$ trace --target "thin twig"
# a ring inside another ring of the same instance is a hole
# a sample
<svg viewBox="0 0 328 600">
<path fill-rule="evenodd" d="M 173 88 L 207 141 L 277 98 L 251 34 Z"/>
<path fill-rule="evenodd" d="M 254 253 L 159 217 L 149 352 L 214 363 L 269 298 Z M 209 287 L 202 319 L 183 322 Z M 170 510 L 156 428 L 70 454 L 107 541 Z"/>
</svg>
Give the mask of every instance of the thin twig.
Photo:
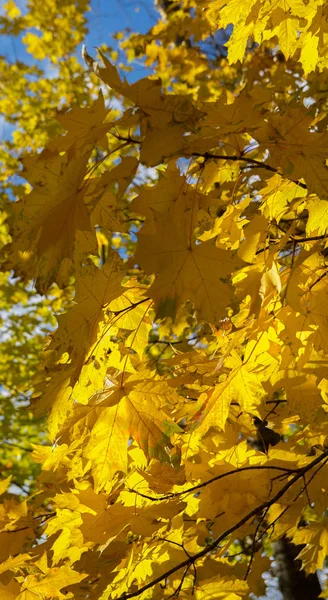
<svg viewBox="0 0 328 600">
<path fill-rule="evenodd" d="M 31 448 L 27 448 L 18 444 L 13 442 L 9 442 L 3 439 L 2 444 L 8 445 L 8 446 L 17 448 L 25 452 L 31 452 L 34 450 Z"/>
<path fill-rule="evenodd" d="M 241 472 L 253 470 L 262 470 L 266 469 L 277 470 L 287 474 L 293 474 L 297 473 L 298 469 L 290 469 L 282 467 L 266 465 L 255 465 L 253 466 L 243 467 L 230 471 L 224 473 L 216 476 L 206 481 L 189 488 L 180 492 L 173 492 L 167 495 L 156 498 L 142 493 L 136 490 L 130 489 L 127 491 L 134 493 L 152 501 L 160 501 L 170 499 L 186 494 L 191 493 L 225 477 L 236 474 Z"/>
<path fill-rule="evenodd" d="M 248 163 L 248 165 L 253 165 L 258 168 L 262 168 L 271 172 L 278 173 L 280 174 L 278 169 L 255 159 L 249 158 L 243 156 L 229 155 L 223 155 L 213 154 L 208 152 L 202 153 L 195 152 L 191 155 L 197 157 L 202 157 L 206 160 L 207 159 L 217 159 Z M 307 189 L 307 185 L 297 180 L 289 180 L 304 189 Z"/>
<path fill-rule="evenodd" d="M 110 315 L 114 315 L 116 316 L 129 310 L 133 310 L 135 308 L 139 305 L 147 301 L 151 300 L 151 299 L 147 297 L 135 303 L 132 303 L 128 306 L 120 310 L 114 311 L 109 310 L 107 311 Z"/>
<path fill-rule="evenodd" d="M 262 524 L 269 509 L 269 507 L 267 507 L 260 518 L 255 530 L 252 543 L 251 555 L 250 560 L 248 564 L 244 579 L 245 580 L 247 580 L 254 558 L 256 547 L 257 536 L 259 529 Z"/>
</svg>

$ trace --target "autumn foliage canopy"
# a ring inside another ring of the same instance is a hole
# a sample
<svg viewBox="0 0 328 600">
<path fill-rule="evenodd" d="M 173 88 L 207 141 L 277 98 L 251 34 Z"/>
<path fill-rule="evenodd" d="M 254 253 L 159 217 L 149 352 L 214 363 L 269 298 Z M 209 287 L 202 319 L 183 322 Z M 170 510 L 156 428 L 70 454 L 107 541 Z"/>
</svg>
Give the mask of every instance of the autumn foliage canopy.
<svg viewBox="0 0 328 600">
<path fill-rule="evenodd" d="M 38 66 L 0 59 L 2 75 L 0 110 L 15 129 L 1 147 L 1 241 L 2 245 L 1 314 L 13 329 L 1 337 L 2 415 L 3 438 L 0 519 L 0 597 L 4 600 L 66 599 L 85 600 L 239 599 L 264 593 L 262 574 L 270 569 L 273 543 L 284 535 L 304 548 L 300 555 L 306 574 L 322 568 L 328 551 L 327 483 L 328 479 L 328 170 L 326 165 L 328 146 L 328 8 L 325 0 L 187 0 L 163 2 L 155 25 L 146 34 L 128 33 L 117 36 L 120 50 L 83 48 L 83 62 L 76 49 L 86 34 L 86 1 L 29 0 L 26 15 L 10 0 L 0 22 L 2 34 L 20 37 Z M 138 59 L 152 74 L 134 82 L 124 75 Z M 54 70 L 52 79 L 43 69 L 42 61 L 49 57 Z"/>
</svg>

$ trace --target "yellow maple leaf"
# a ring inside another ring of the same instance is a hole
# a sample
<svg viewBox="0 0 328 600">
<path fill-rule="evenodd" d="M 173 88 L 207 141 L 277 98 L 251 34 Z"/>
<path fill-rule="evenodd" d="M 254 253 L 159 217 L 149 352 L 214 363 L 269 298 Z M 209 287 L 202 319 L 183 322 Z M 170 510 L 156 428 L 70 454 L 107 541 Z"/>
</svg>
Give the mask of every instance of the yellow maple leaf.
<svg viewBox="0 0 328 600">
<path fill-rule="evenodd" d="M 59 591 L 62 589 L 80 582 L 87 576 L 84 574 L 80 574 L 73 570 L 68 566 L 50 568 L 45 575 L 29 575 L 23 580 L 20 593 L 17 598 L 17 600 L 35 600 L 36 597 L 43 600 L 55 598 L 64 599 L 66 594 Z"/>
<path fill-rule="evenodd" d="M 106 171 L 99 177 L 95 177 L 90 180 L 85 193 L 84 200 L 90 212 L 90 218 L 92 226 L 96 228 L 100 223 L 102 228 L 107 229 L 111 232 L 125 231 L 127 228 L 123 221 L 124 215 L 120 202 L 128 186 L 131 182 L 135 175 L 138 167 L 138 160 L 134 157 L 130 156 L 122 157 L 121 162 L 116 166 L 110 170 Z"/>
<path fill-rule="evenodd" d="M 0 574 L 6 572 L 7 570 L 11 570 L 14 571 L 25 565 L 27 561 L 31 560 L 31 556 L 28 554 L 21 554 L 15 557 L 9 557 L 4 563 L 0 564 Z"/>
<path fill-rule="evenodd" d="M 6 12 L 7 16 L 11 19 L 15 19 L 15 18 L 20 16 L 21 12 L 20 10 L 13 0 L 10 0 L 4 4 L 3 8 Z"/>
<path fill-rule="evenodd" d="M 107 113 L 101 94 L 91 108 L 76 108 L 61 118 L 68 131 L 66 136 L 59 136 L 40 154 L 23 159 L 23 176 L 34 186 L 31 192 L 12 206 L 13 227 L 11 231 L 12 239 L 8 261 L 8 268 L 13 268 L 17 274 L 23 278 L 35 278 L 37 291 L 45 293 L 54 281 L 67 282 L 72 261 L 77 265 L 90 254 L 97 254 L 97 244 L 94 229 L 94 220 L 97 214 L 91 220 L 85 198 L 90 182 L 83 183 L 88 159 L 99 137 L 103 138 L 110 125 L 102 123 Z M 94 206 L 101 192 L 109 185 L 108 179 L 101 182 L 101 188 L 94 197 Z M 136 167 L 134 158 L 133 168 L 128 163 L 132 177 Z M 102 200 L 102 210 L 107 210 L 106 201 Z"/>
<path fill-rule="evenodd" d="M 320 59 L 319 58 L 318 46 L 320 41 L 318 36 L 317 36 L 310 32 L 304 33 L 304 31 L 300 37 L 300 44 L 301 49 L 300 58 L 304 71 L 305 75 L 307 75 L 311 72 L 315 70 L 318 63 Z"/>
<path fill-rule="evenodd" d="M 303 331 L 307 330 L 312 332 L 311 339 L 317 349 L 327 349 L 327 325 L 328 309 L 326 299 L 327 292 L 326 269 L 325 260 L 321 253 L 317 252 L 318 248 L 314 247 L 309 251 L 301 250 L 288 280 L 286 296 L 289 305 L 303 316 L 300 326 Z"/>
<path fill-rule="evenodd" d="M 20 590 L 20 586 L 18 582 L 13 579 L 12 579 L 5 585 L 2 583 L 0 583 L 0 587 L 1 597 L 5 600 L 17 600 Z"/>
<path fill-rule="evenodd" d="M 275 219 L 278 223 L 289 210 L 289 206 L 293 206 L 294 201 L 299 198 L 303 198 L 307 195 L 307 191 L 291 181 L 282 178 L 279 174 L 276 174 L 266 181 L 266 185 L 261 190 L 262 201 L 261 210 L 262 214 L 270 220 Z"/>
<path fill-rule="evenodd" d="M 135 351 L 141 360 L 148 343 L 148 335 L 152 327 L 152 320 L 148 314 L 153 302 L 145 296 L 146 292 L 143 288 L 132 288 L 130 290 L 128 287 L 124 293 L 110 304 L 110 310 L 119 314 L 114 319 L 115 327 L 132 332 L 125 338 L 125 345 Z"/>
<path fill-rule="evenodd" d="M 35 279 L 37 290 L 42 293 L 46 291 L 54 281 L 60 280 L 61 272 L 64 278 L 67 278 L 65 261 L 79 260 L 88 254 L 97 252 L 96 238 L 92 232 L 89 215 L 83 199 L 84 190 L 81 186 L 85 173 L 88 156 L 75 158 L 66 154 L 62 155 L 55 151 L 44 150 L 40 155 L 24 159 L 25 177 L 35 186 L 30 194 L 13 205 L 14 224 L 12 231 L 11 253 L 8 260 L 8 267 L 15 270 L 16 275 Z"/>
<path fill-rule="evenodd" d="M 318 381 L 316 375 L 300 374 L 298 370 L 291 367 L 287 367 L 272 377 L 271 381 L 275 389 L 284 388 L 286 392 L 287 402 L 285 409 L 288 415 L 292 416 L 297 420 L 301 419 L 305 423 L 312 422 L 315 418 L 318 410 L 322 404 L 322 399 L 318 387 Z"/>
<path fill-rule="evenodd" d="M 138 115 L 141 125 L 142 139 L 140 147 L 140 161 L 149 166 L 154 166 L 162 162 L 164 158 L 170 157 L 185 146 L 185 135 L 186 129 L 193 130 L 203 114 L 193 103 L 191 97 L 187 95 L 164 95 L 161 90 L 161 84 L 160 80 L 143 79 L 130 85 L 126 81 L 122 82 L 116 69 L 104 55 L 100 52 L 105 67 L 99 67 L 96 62 L 86 54 L 87 62 L 105 83 L 131 101 L 139 108 Z"/>
<path fill-rule="evenodd" d="M 312 118 L 304 108 L 287 108 L 286 112 L 282 115 L 271 114 L 266 125 L 262 124 L 254 134 L 254 138 L 258 140 L 261 145 L 269 150 L 273 164 L 279 168 L 283 168 L 285 173 L 295 180 L 304 179 L 310 193 L 316 193 L 322 199 L 328 199 L 328 170 L 326 166 L 327 146 L 327 137 L 325 133 L 321 133 L 311 130 Z"/>
<path fill-rule="evenodd" d="M 105 312 L 110 302 L 122 292 L 121 281 L 125 268 L 123 262 L 114 250 L 108 257 L 109 262 L 100 269 L 90 262 L 85 264 L 76 281 L 76 290 L 75 303 L 68 312 L 58 317 L 58 328 L 52 337 L 46 365 L 47 374 L 51 376 L 51 380 L 45 386 L 42 382 L 38 387 L 33 403 L 35 414 L 43 414 L 51 411 L 48 424 L 50 434 L 54 439 L 58 430 L 71 408 L 70 399 L 72 395 L 72 391 L 83 369 L 88 367 L 88 359 L 92 360 L 92 350 L 95 346 L 99 351 L 98 362 L 102 359 L 102 376 L 106 370 L 106 349 L 111 349 L 111 341 L 105 339 L 109 329 L 110 317 L 106 317 Z M 89 389 L 89 396 L 96 390 Z M 85 403 L 87 399 L 80 398 Z"/>
<path fill-rule="evenodd" d="M 5 479 L 3 479 L 0 483 L 0 493 L 1 495 L 6 492 L 11 482 L 12 476 L 10 476 Z"/>
<path fill-rule="evenodd" d="M 66 131 L 65 135 L 57 137 L 49 143 L 48 148 L 53 151 L 66 152 L 73 146 L 77 157 L 89 154 L 93 149 L 97 145 L 106 150 L 108 146 L 105 135 L 112 125 L 110 122 L 104 122 L 108 114 L 101 90 L 98 97 L 91 106 L 82 108 L 78 106 L 74 107 L 66 113 L 57 115 L 57 119 Z"/>
<path fill-rule="evenodd" d="M 328 228 L 328 202 L 325 200 L 313 199 L 307 204 L 307 208 L 309 212 L 309 215 L 306 226 L 306 233 L 308 236 L 315 235 L 324 235 Z"/>
<path fill-rule="evenodd" d="M 277 40 L 280 48 L 287 58 L 291 56 L 299 60 L 299 51 L 301 50 L 300 60 L 306 74 L 314 70 L 318 65 L 321 71 L 326 65 L 326 58 L 324 50 L 324 34 L 326 23 L 322 8 L 323 0 L 311 0 L 305 3 L 300 0 L 278 1 L 273 4 L 271 0 L 267 0 L 242 2 L 242 0 L 231 0 L 227 3 L 222 0 L 207 0 L 207 16 L 214 29 L 227 27 L 230 23 L 234 25 L 234 30 L 227 44 L 228 50 L 228 59 L 231 64 L 239 60 L 243 60 L 249 36 L 258 44 L 273 39 Z"/>
<path fill-rule="evenodd" d="M 76 406 L 72 417 L 67 420 L 62 434 L 64 438 L 66 434 L 77 436 L 83 444 L 83 455 L 89 460 L 97 489 L 102 488 L 117 471 L 127 472 L 127 454 L 129 438 L 134 438 L 145 453 L 147 457 L 154 457 L 169 462 L 170 434 L 181 430 L 165 413 L 162 408 L 168 403 L 172 401 L 174 394 L 169 386 L 161 381 L 152 380 L 149 373 L 142 374 L 137 373 L 128 377 L 120 376 L 121 382 L 118 386 L 112 386 L 97 394 L 92 398 L 87 406 Z M 89 431 L 87 443 L 83 443 L 83 438 Z"/>
<path fill-rule="evenodd" d="M 225 311 L 233 296 L 233 287 L 227 283 L 232 272 L 242 266 L 241 261 L 230 251 L 217 248 L 211 240 L 201 243 L 194 238 L 193 229 L 197 213 L 196 199 L 182 193 L 167 211 L 156 218 L 154 230 L 147 227 L 138 234 L 138 245 L 135 259 L 146 272 L 158 275 L 148 291 L 155 302 L 156 314 L 158 318 L 169 316 L 174 319 L 180 306 L 188 300 L 193 303 L 201 319 L 214 323 L 221 319 L 225 316 Z"/>
<path fill-rule="evenodd" d="M 296 544 L 306 544 L 305 548 L 303 548 L 298 556 L 298 558 L 302 560 L 302 564 L 307 573 L 313 573 L 323 568 L 324 562 L 328 553 L 328 521 L 326 517 L 317 522 L 309 523 L 306 527 L 298 528 L 294 534 L 292 540 Z"/>
<path fill-rule="evenodd" d="M 105 319 L 105 312 L 110 303 L 122 293 L 123 289 L 121 283 L 125 268 L 123 261 L 115 251 L 111 251 L 106 264 L 101 268 L 97 268 L 93 263 L 89 262 L 78 272 L 76 280 L 76 292 L 73 305 L 65 314 L 58 317 L 58 330 L 53 334 L 49 351 L 55 354 L 58 359 L 64 352 L 68 352 L 77 368 L 85 359 L 96 340 L 100 323 Z"/>
<path fill-rule="evenodd" d="M 237 367 L 224 382 L 218 384 L 208 392 L 203 393 L 199 400 L 201 406 L 197 414 L 201 419 L 199 430 L 204 434 L 212 426 L 218 427 L 224 430 L 229 413 L 230 406 L 232 401 L 238 402 L 242 410 L 254 415 L 259 416 L 258 409 L 262 400 L 265 396 L 265 392 L 257 374 L 248 368 L 247 364 Z"/>
<path fill-rule="evenodd" d="M 199 585 L 196 585 L 196 591 L 195 596 L 197 600 L 239 600 L 247 595 L 249 591 L 249 587 L 246 581 L 240 580 L 233 577 L 232 579 L 228 578 L 215 578 L 206 580 Z M 192 599 L 192 596 L 188 597 Z"/>
</svg>

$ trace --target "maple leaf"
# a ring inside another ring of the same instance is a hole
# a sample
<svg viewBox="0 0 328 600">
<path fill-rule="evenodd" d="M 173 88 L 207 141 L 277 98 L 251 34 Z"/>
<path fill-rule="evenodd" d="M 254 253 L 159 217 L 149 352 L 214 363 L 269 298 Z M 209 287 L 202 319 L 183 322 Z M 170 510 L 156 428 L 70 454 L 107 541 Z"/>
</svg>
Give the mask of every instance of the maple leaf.
<svg viewBox="0 0 328 600">
<path fill-rule="evenodd" d="M 2 573 L 8 570 L 13 571 L 19 570 L 20 567 L 26 564 L 27 561 L 31 560 L 31 557 L 27 554 L 21 554 L 16 557 L 11 557 L 5 561 L 5 562 L 0 565 L 0 573 Z"/>
<path fill-rule="evenodd" d="M 231 401 L 238 402 L 242 410 L 255 415 L 259 415 L 258 408 L 265 396 L 265 392 L 259 381 L 258 377 L 255 372 L 241 364 L 224 382 L 218 384 L 211 390 L 200 397 L 199 401 L 201 405 L 199 412 L 201 419 L 200 432 L 205 433 L 211 426 L 215 426 L 224 429 L 229 413 Z"/>
<path fill-rule="evenodd" d="M 293 205 L 297 199 L 306 196 L 307 192 L 296 184 L 290 181 L 284 180 L 280 175 L 276 174 L 268 180 L 265 187 L 261 189 L 262 202 L 261 211 L 268 219 L 275 219 L 278 223 L 288 211 L 288 207 Z"/>
<path fill-rule="evenodd" d="M 194 236 L 195 216 L 198 210 L 196 199 L 185 194 L 180 194 L 179 187 L 176 192 L 177 198 L 165 213 L 156 213 L 151 229 L 147 227 L 138 234 L 138 245 L 135 259 L 148 274 L 156 273 L 157 277 L 148 292 L 155 301 L 156 314 L 159 319 L 168 316 L 175 318 L 178 310 L 183 303 L 189 300 L 193 303 L 201 319 L 215 323 L 224 316 L 225 310 L 233 298 L 233 287 L 226 284 L 233 271 L 241 267 L 243 263 L 230 252 L 216 248 L 212 241 L 200 243 Z"/>
<path fill-rule="evenodd" d="M 236 579 L 225 579 L 223 578 L 218 580 L 213 578 L 206 581 L 198 588 L 196 593 L 199 597 L 207 600 L 223 598 L 226 600 L 239 600 L 244 597 L 245 597 L 249 590 L 247 582 Z"/>
<path fill-rule="evenodd" d="M 319 62 L 321 69 L 326 65 L 326 60 L 319 58 L 322 52 L 322 40 L 319 32 L 324 28 L 325 24 L 321 8 L 322 2 L 311 2 L 309 7 L 298 0 L 291 0 L 287 2 L 280 2 L 274 5 L 268 0 L 262 0 L 258 2 L 251 0 L 245 4 L 240 0 L 232 0 L 227 4 L 222 0 L 208 0 L 208 17 L 214 28 L 226 27 L 230 24 L 234 23 L 234 31 L 227 45 L 229 50 L 228 57 L 230 63 L 243 60 L 248 39 L 251 35 L 258 44 L 265 40 L 269 40 L 274 37 L 278 38 L 278 43 L 286 58 L 293 56 L 301 49 L 301 61 L 306 73 L 314 69 Z"/>
<path fill-rule="evenodd" d="M 88 157 L 75 158 L 66 154 L 62 155 L 55 151 L 44 150 L 40 155 L 24 159 L 25 175 L 34 186 L 33 191 L 22 200 L 13 205 L 14 226 L 12 232 L 11 254 L 7 262 L 8 268 L 13 268 L 16 274 L 26 278 L 34 278 L 39 292 L 45 292 L 53 282 L 60 279 L 61 273 L 66 267 L 65 260 L 80 260 L 88 254 L 97 252 L 96 240 L 92 233 L 88 212 L 83 200 L 84 188 L 80 189 L 84 176 Z M 67 276 L 64 270 L 63 277 Z"/>
<path fill-rule="evenodd" d="M 62 353 L 67 352 L 74 358 L 74 363 L 78 367 L 88 354 L 92 345 L 96 342 L 99 325 L 105 318 L 105 311 L 112 301 L 121 294 L 123 290 L 121 283 L 125 268 L 123 261 L 115 251 L 111 251 L 106 264 L 101 268 L 97 268 L 93 263 L 89 262 L 78 275 L 76 282 L 76 291 L 74 299 L 74 304 L 67 313 L 58 317 L 59 328 L 53 336 L 49 350 L 60 357 Z"/>
<path fill-rule="evenodd" d="M 33 187 L 32 191 L 12 207 L 13 216 L 12 241 L 7 266 L 15 269 L 16 275 L 35 279 L 38 291 L 45 292 L 54 281 L 67 280 L 67 274 L 71 261 L 78 263 L 88 255 L 97 253 L 96 241 L 88 210 L 84 200 L 87 186 L 83 182 L 89 157 L 97 140 L 103 137 L 109 126 L 101 124 L 107 113 L 101 94 L 93 107 L 84 109 L 76 108 L 67 116 L 62 119 L 68 130 L 67 136 L 56 138 L 50 145 L 48 149 L 35 156 L 23 158 L 23 175 Z M 75 139 L 78 130 L 78 141 Z"/>
<path fill-rule="evenodd" d="M 306 226 L 306 232 L 308 236 L 313 235 L 321 235 L 325 234 L 327 229 L 328 215 L 327 211 L 328 207 L 326 200 L 312 199 L 314 200 L 309 202 L 308 207 L 309 215 Z"/>
<path fill-rule="evenodd" d="M 72 417 L 67 421 L 62 436 L 72 435 L 85 436 L 88 431 L 88 440 L 83 449 L 84 456 L 89 459 L 92 466 L 92 472 L 97 490 L 101 487 L 118 471 L 126 472 L 128 456 L 127 454 L 129 437 L 133 437 L 148 457 L 155 457 L 165 461 L 170 461 L 168 450 L 171 446 L 170 439 L 171 434 L 180 430 L 162 409 L 168 401 L 173 401 L 172 389 L 161 381 L 153 381 L 149 378 L 149 374 L 145 373 L 143 378 L 141 373 L 122 378 L 122 383 L 116 386 L 112 386 L 95 395 L 86 406 L 76 406 Z"/>
<path fill-rule="evenodd" d="M 102 228 L 107 229 L 112 232 L 121 231 L 125 231 L 127 228 L 123 221 L 123 211 L 120 202 L 127 188 L 135 176 L 138 166 L 138 162 L 137 158 L 130 156 L 122 157 L 121 162 L 109 171 L 105 171 L 100 177 L 95 177 L 91 179 L 87 188 L 84 198 L 86 204 L 90 212 L 90 219 L 93 226 L 96 227 L 101 223 Z"/>
<path fill-rule="evenodd" d="M 328 170 L 326 166 L 327 144 L 325 135 L 311 130 L 312 119 L 304 109 L 288 109 L 286 121 L 277 115 L 270 115 L 267 124 L 262 126 L 254 133 L 254 137 L 262 144 L 268 148 L 274 164 L 282 167 L 285 173 L 291 174 L 295 180 L 304 178 L 310 192 L 316 193 L 323 199 L 328 199 Z"/>
<path fill-rule="evenodd" d="M 51 411 L 49 422 L 50 433 L 55 436 L 64 417 L 70 410 L 69 400 L 73 389 L 85 364 L 92 355 L 92 350 L 103 340 L 101 346 L 102 352 L 104 344 L 108 348 L 111 342 L 105 339 L 109 319 L 105 314 L 106 308 L 114 298 L 120 295 L 122 291 L 121 282 L 125 267 L 118 254 L 113 251 L 109 257 L 109 262 L 101 270 L 92 263 L 85 265 L 81 276 L 77 278 L 76 287 L 75 303 L 67 313 L 58 317 L 59 327 L 52 337 L 46 364 L 46 374 L 52 377 L 44 390 L 44 384 L 39 385 L 33 404 L 36 415 Z M 70 359 L 61 359 L 64 354 L 70 355 Z"/>
<path fill-rule="evenodd" d="M 297 311 L 303 315 L 302 329 L 306 330 L 310 328 L 313 332 L 312 337 L 317 348 L 326 348 L 325 334 L 327 326 L 327 306 L 324 298 L 327 290 L 326 273 L 326 266 L 324 257 L 313 249 L 309 251 L 301 251 L 288 281 L 286 295 L 289 304 Z"/>
<path fill-rule="evenodd" d="M 105 135 L 111 126 L 110 122 L 104 122 L 108 114 L 101 90 L 98 97 L 91 106 L 83 108 L 79 106 L 73 108 L 64 114 L 60 114 L 56 117 L 66 131 L 65 136 L 59 136 L 49 143 L 49 149 L 60 152 L 67 152 L 70 148 L 74 147 L 74 151 L 77 157 L 85 155 L 92 151 L 95 145 L 99 145 L 107 150 L 107 139 Z"/>
<path fill-rule="evenodd" d="M 108 48 L 101 67 L 83 50 L 88 73 L 76 58 L 76 48 L 86 34 L 85 3 L 29 3 L 23 17 L 12 0 L 7 2 L 0 34 L 20 36 L 37 65 L 0 58 L 1 84 L 0 110 L 12 136 L 4 136 L 2 147 L 0 242 L 6 250 L 0 278 L 0 314 L 4 331 L 0 339 L 1 481 L 0 486 L 0 595 L 9 600 L 68 598 L 228 598 L 235 600 L 265 593 L 261 576 L 272 560 L 270 541 L 284 536 L 304 546 L 300 557 L 307 573 L 322 567 L 327 548 L 326 498 L 327 444 L 327 168 L 326 115 L 327 19 L 324 0 L 248 0 L 169 1 L 161 5 L 162 16 L 149 32 L 120 34 L 120 64 L 115 68 L 116 53 Z M 137 62 L 145 64 L 151 77 L 124 80 L 120 73 Z M 56 69 L 48 76 L 47 56 Z M 20 183 L 16 175 L 23 174 L 29 183 Z M 19 172 L 19 157 L 23 157 L 24 172 Z M 106 99 L 98 90 L 106 83 Z"/>
<path fill-rule="evenodd" d="M 296 420 L 300 419 L 306 423 L 315 419 L 318 410 L 322 404 L 322 400 L 319 393 L 317 377 L 314 375 L 300 375 L 296 369 L 290 368 L 286 368 L 272 379 L 272 383 L 275 389 L 285 388 L 287 401 L 286 410 L 289 415 L 294 417 Z"/>
<path fill-rule="evenodd" d="M 149 315 L 149 311 L 152 305 L 152 301 L 145 296 L 145 289 L 136 289 L 132 288 L 128 289 L 115 301 L 111 302 L 110 309 L 113 313 L 118 313 L 114 321 L 116 327 L 124 330 L 128 330 L 128 334 L 125 338 L 125 345 L 136 352 L 142 361 L 143 354 L 147 346 L 149 333 L 152 327 L 152 320 Z"/>
<path fill-rule="evenodd" d="M 39 575 L 28 575 L 23 582 L 17 600 L 29 600 L 36 596 L 37 596 L 43 599 L 52 598 L 64 599 L 66 594 L 60 591 L 62 588 L 76 584 L 83 580 L 86 576 L 73 571 L 70 567 L 66 566 L 50 568 L 47 573 Z"/>
<path fill-rule="evenodd" d="M 186 95 L 164 95 L 161 90 L 161 82 L 157 80 L 144 79 L 133 84 L 129 85 L 126 81 L 122 82 L 116 69 L 104 55 L 99 52 L 106 67 L 99 67 L 96 62 L 86 54 L 87 62 L 105 83 L 130 100 L 138 107 L 138 120 L 141 126 L 142 138 L 140 149 L 140 161 L 149 166 L 153 166 L 174 155 L 184 147 L 186 129 L 193 129 L 204 114 L 193 105 L 191 97 Z"/>
<path fill-rule="evenodd" d="M 310 523 L 308 527 L 297 530 L 293 536 L 293 542 L 296 544 L 306 544 L 305 548 L 303 548 L 298 556 L 307 572 L 313 573 L 318 569 L 322 568 L 323 565 L 328 552 L 328 534 L 327 519 L 323 518 L 317 523 L 314 522 Z"/>
</svg>

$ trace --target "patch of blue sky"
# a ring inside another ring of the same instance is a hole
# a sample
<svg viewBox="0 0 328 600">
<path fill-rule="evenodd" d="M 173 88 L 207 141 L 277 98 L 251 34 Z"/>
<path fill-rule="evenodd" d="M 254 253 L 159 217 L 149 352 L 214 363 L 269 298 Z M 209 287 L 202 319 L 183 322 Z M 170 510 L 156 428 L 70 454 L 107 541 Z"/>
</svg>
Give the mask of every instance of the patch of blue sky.
<svg viewBox="0 0 328 600">
<path fill-rule="evenodd" d="M 121 64 L 131 69 L 129 70 L 119 69 L 120 75 L 126 79 L 129 83 L 133 83 L 138 80 L 152 73 L 152 70 L 146 67 L 143 59 L 136 59 L 129 63 L 124 52 L 120 48 L 120 40 L 116 38 L 115 33 L 122 32 L 128 34 L 132 32 L 141 33 L 146 33 L 157 22 L 159 14 L 155 7 L 153 0 L 144 0 L 141 2 L 138 0 L 111 0 L 110 6 L 107 0 L 91 0 L 90 11 L 87 15 L 87 20 L 88 32 L 84 41 L 89 53 L 93 54 L 94 49 L 104 44 L 118 53 L 117 67 Z M 82 45 L 78 48 L 79 60 L 80 60 Z"/>
<path fill-rule="evenodd" d="M 88 31 L 84 43 L 90 51 L 94 48 L 104 44 L 118 51 L 120 61 L 126 64 L 125 54 L 119 52 L 119 42 L 113 35 L 120 31 L 145 33 L 158 20 L 158 13 L 152 0 L 115 0 L 108 3 L 108 0 L 91 0 L 90 9 L 86 14 Z M 0 35 L 0 54 L 6 58 L 10 63 L 20 61 L 30 66 L 34 65 L 41 66 L 49 78 L 56 76 L 56 67 L 47 59 L 40 61 L 29 54 L 23 41 L 24 33 L 18 36 Z M 148 72 L 142 61 L 138 60 L 132 66 L 132 70 L 125 73 L 127 80 L 132 82 L 143 76 Z M 14 0 L 23 15 L 27 12 L 27 0 Z M 0 16 L 5 14 L 5 0 L 0 0 Z M 81 53 L 82 43 L 76 48 L 78 60 L 82 62 Z M 37 35 L 42 33 L 35 28 L 31 31 Z"/>
</svg>

